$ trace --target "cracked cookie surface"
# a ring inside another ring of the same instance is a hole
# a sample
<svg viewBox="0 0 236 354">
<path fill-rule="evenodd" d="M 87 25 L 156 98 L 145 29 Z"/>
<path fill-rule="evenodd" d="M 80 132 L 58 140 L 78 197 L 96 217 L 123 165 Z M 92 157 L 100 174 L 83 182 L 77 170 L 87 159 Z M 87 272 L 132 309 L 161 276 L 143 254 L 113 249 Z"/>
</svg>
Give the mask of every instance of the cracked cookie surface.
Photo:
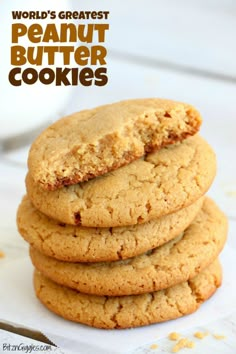
<svg viewBox="0 0 236 354">
<path fill-rule="evenodd" d="M 201 304 L 214 294 L 214 293 L 221 284 L 222 278 L 222 271 L 218 259 L 191 280 L 179 284 L 164 290 L 146 294 L 130 296 L 114 297 L 87 295 L 65 287 L 58 285 L 45 277 L 37 271 L 34 274 L 34 286 L 36 294 L 40 301 L 51 311 L 69 320 L 100 328 L 105 328 L 109 329 L 116 328 L 128 328 L 146 325 L 165 321 L 177 318 L 191 313 L 197 310 Z"/>
<path fill-rule="evenodd" d="M 78 183 L 103 174 L 119 167 L 125 165 L 151 151 L 184 139 L 189 136 L 193 135 L 198 131 L 201 124 L 201 116 L 195 108 L 187 104 L 163 99 L 137 99 L 119 102 L 79 112 L 63 118 L 48 127 L 33 143 L 29 154 L 28 165 L 33 180 L 47 190 L 53 190 L 63 186 Z"/>
<path fill-rule="evenodd" d="M 151 251 L 136 257 L 125 260 L 112 262 L 84 263 L 72 263 L 60 261 L 44 255 L 32 247 L 30 249 L 30 253 L 33 264 L 44 275 L 56 282 L 84 293 L 91 294 L 114 296 L 121 295 L 131 295 L 151 292 L 167 288 L 181 282 L 189 280 L 195 276 L 216 259 L 223 247 L 227 236 L 227 220 L 225 216 L 211 199 L 207 198 L 206 199 L 201 210 L 195 219 L 191 224 L 181 235 L 167 243 Z"/>
<path fill-rule="evenodd" d="M 29 173 L 26 178 L 27 193 L 31 201 L 38 210 L 50 217 L 67 224 L 78 224 L 88 227 L 111 227 L 133 225 L 166 215 L 188 206 L 205 194 L 212 182 L 216 171 L 216 162 L 215 155 L 211 147 L 200 136 L 195 136 L 150 154 L 125 166 L 89 181 L 52 191 L 45 191 L 34 181 Z"/>
<path fill-rule="evenodd" d="M 145 252 L 161 245 L 169 241 L 178 235 L 189 226 L 199 211 L 203 202 L 203 197 L 189 206 L 174 213 L 155 219 L 151 220 L 147 223 L 124 227 L 108 228 L 89 228 L 78 226 L 66 225 L 49 218 L 34 208 L 26 195 L 18 208 L 17 219 L 18 230 L 25 240 L 41 252 L 47 255 L 61 260 L 73 262 L 87 262 L 112 261 L 129 258 Z"/>
</svg>

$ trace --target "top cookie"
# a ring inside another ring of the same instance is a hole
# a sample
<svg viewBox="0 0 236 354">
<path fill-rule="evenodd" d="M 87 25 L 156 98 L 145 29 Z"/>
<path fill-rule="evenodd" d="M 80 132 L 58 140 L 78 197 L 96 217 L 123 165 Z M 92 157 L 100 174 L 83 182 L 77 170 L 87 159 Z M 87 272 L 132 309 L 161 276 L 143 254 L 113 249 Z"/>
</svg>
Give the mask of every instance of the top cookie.
<svg viewBox="0 0 236 354">
<path fill-rule="evenodd" d="M 190 105 L 178 102 L 162 99 L 137 99 L 119 102 L 79 112 L 61 119 L 45 130 L 35 141 L 30 150 L 28 161 L 29 170 L 33 180 L 38 183 L 46 190 L 54 190 L 63 186 L 78 183 L 106 173 L 139 158 L 145 154 L 166 145 L 174 143 L 194 134 L 198 131 L 201 124 L 201 118 L 199 112 Z"/>
<path fill-rule="evenodd" d="M 183 141 L 149 154 L 140 159 L 98 178 L 85 182 L 53 191 L 45 191 L 34 181 L 29 173 L 26 179 L 27 194 L 36 209 L 50 217 L 64 223 L 95 227 L 113 227 L 139 224 L 175 212 L 191 204 L 205 194 L 212 182 L 216 171 L 216 164 L 215 155 L 212 149 L 203 139 L 196 135 Z"/>
</svg>

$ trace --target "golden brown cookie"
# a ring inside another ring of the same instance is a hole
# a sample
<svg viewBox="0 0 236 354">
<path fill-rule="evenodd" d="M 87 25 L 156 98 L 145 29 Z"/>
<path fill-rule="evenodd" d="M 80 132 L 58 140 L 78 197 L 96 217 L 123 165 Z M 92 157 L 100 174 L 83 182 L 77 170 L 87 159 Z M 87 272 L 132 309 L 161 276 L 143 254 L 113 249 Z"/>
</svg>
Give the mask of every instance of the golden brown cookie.
<svg viewBox="0 0 236 354">
<path fill-rule="evenodd" d="M 44 131 L 33 144 L 29 154 L 28 165 L 33 180 L 47 190 L 53 190 L 63 186 L 77 183 L 106 173 L 130 162 L 157 148 L 174 143 L 194 134 L 198 131 L 201 124 L 201 117 L 195 108 L 187 104 L 163 99 L 137 99 L 119 102 L 79 112 L 59 120 Z"/>
<path fill-rule="evenodd" d="M 211 184 L 216 172 L 216 164 L 215 155 L 210 146 L 200 136 L 195 136 L 176 144 L 147 155 L 143 158 L 129 164 L 105 175 L 80 184 L 62 188 L 54 191 L 45 191 L 34 181 L 29 173 L 26 179 L 28 196 L 36 208 L 50 217 L 68 224 L 80 224 L 87 227 L 111 227 L 131 225 L 148 221 L 177 211 L 191 204 L 202 196 L 207 190 Z"/>
<path fill-rule="evenodd" d="M 151 251 L 139 256 L 126 260 L 113 262 L 83 263 L 72 263 L 60 261 L 44 255 L 32 247 L 30 253 L 32 261 L 35 267 L 46 276 L 56 282 L 84 293 L 90 294 L 114 296 L 139 294 L 161 290 L 181 282 L 187 281 L 195 276 L 216 259 L 223 247 L 226 240 L 227 230 L 227 219 L 212 200 L 206 199 L 201 210 L 194 221 L 181 235 L 167 243 Z"/>
<path fill-rule="evenodd" d="M 67 319 L 94 327 L 111 329 L 114 328 L 126 328 L 142 326 L 174 319 L 191 313 L 197 310 L 201 304 L 214 294 L 217 288 L 221 285 L 222 277 L 222 273 L 221 266 L 217 260 L 191 280 L 179 284 L 164 290 L 140 295 L 114 297 L 87 295 L 65 287 L 58 285 L 45 277 L 36 271 L 34 275 L 34 286 L 36 294 L 40 301 L 51 311 Z"/>
<path fill-rule="evenodd" d="M 174 213 L 150 221 L 146 223 L 132 226 L 111 228 L 89 228 L 78 226 L 66 225 L 49 218 L 34 208 L 26 195 L 22 201 L 18 209 L 17 218 L 18 230 L 25 240 L 41 252 L 49 256 L 62 260 L 72 262 L 88 262 L 113 261 L 132 257 L 164 244 L 178 235 L 188 227 L 199 211 L 203 202 L 203 198 L 189 206 Z"/>
</svg>

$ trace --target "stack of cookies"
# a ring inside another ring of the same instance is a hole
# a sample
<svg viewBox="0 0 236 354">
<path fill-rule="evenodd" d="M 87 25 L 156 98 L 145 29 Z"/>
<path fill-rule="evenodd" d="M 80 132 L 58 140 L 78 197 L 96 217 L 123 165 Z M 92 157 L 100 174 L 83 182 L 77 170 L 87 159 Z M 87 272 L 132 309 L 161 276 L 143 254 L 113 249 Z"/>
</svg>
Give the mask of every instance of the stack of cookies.
<svg viewBox="0 0 236 354">
<path fill-rule="evenodd" d="M 35 268 L 34 286 L 37 297 L 50 310 L 67 319 L 100 328 L 124 328 L 140 326 L 176 318 L 193 312 L 214 293 L 221 283 L 222 273 L 218 258 L 226 240 L 227 230 L 226 218 L 213 201 L 204 196 L 215 177 L 216 162 L 214 153 L 209 145 L 197 133 L 201 124 L 201 118 L 196 109 L 187 104 L 161 99 L 141 99 L 120 102 L 77 113 L 59 120 L 43 132 L 32 145 L 28 161 L 29 170 L 26 180 L 27 195 L 23 199 L 18 210 L 17 221 L 19 232 L 30 245 L 30 257 Z"/>
</svg>

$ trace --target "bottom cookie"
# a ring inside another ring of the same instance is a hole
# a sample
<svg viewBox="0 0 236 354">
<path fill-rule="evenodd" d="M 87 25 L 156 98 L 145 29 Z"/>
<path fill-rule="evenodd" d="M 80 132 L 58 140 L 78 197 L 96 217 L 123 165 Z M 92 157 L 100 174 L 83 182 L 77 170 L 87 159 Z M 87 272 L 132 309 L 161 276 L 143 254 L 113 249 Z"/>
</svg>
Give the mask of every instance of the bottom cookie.
<svg viewBox="0 0 236 354">
<path fill-rule="evenodd" d="M 220 264 L 217 260 L 191 280 L 163 290 L 140 295 L 135 295 L 111 297 L 105 296 L 87 295 L 66 287 L 58 285 L 41 274 L 36 270 L 34 274 L 34 286 L 36 294 L 40 301 L 51 311 L 66 319 L 99 328 L 104 328 L 108 329 L 117 328 L 128 328 L 142 326 L 174 319 L 191 313 L 197 310 L 201 304 L 211 296 L 221 284 L 222 278 L 222 272 Z"/>
</svg>

